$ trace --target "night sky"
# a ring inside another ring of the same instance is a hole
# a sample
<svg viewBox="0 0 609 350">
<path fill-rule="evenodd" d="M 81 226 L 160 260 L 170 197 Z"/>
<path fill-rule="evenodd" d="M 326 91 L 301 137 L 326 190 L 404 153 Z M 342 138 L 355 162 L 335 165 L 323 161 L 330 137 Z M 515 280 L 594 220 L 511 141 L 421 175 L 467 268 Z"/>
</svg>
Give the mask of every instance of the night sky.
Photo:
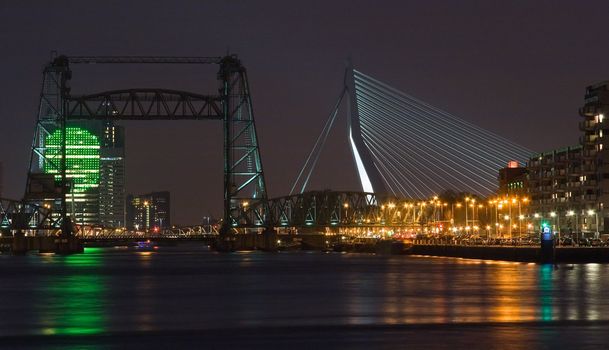
<svg viewBox="0 0 609 350">
<path fill-rule="evenodd" d="M 51 50 L 68 55 L 218 56 L 229 52 L 238 54 L 248 69 L 269 196 L 286 195 L 340 93 L 346 58 L 351 57 L 356 68 L 393 86 L 538 152 L 579 142 L 577 110 L 582 104 L 585 85 L 609 79 L 609 2 L 598 1 L 323 1 L 1 1 L 0 6 L 0 66 L 4 70 L 0 82 L 0 161 L 4 163 L 5 197 L 20 198 L 23 194 L 44 64 L 49 60 Z M 198 223 L 204 215 L 221 214 L 222 188 L 222 150 L 221 123 L 216 121 L 184 122 L 127 122 L 127 191 L 133 194 L 165 189 L 172 192 L 174 223 Z M 73 94 L 134 87 L 164 87 L 206 93 L 216 93 L 216 67 L 122 66 L 74 66 Z M 358 189 L 352 158 L 347 147 L 344 113 L 327 145 L 311 183 L 313 189 Z"/>
</svg>

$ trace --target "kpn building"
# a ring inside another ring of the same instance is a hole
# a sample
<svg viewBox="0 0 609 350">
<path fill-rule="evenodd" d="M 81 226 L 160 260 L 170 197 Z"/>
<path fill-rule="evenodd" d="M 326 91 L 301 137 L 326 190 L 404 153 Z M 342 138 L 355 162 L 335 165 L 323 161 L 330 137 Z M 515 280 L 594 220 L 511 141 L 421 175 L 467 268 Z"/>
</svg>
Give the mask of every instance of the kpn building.
<svg viewBox="0 0 609 350">
<path fill-rule="evenodd" d="M 125 227 L 125 162 L 124 127 L 115 125 L 112 121 L 83 121 L 81 122 L 69 122 L 66 128 L 66 174 L 69 190 L 66 197 L 68 213 L 73 223 L 84 225 L 100 225 L 108 227 Z M 44 137 L 44 149 L 47 158 L 60 158 L 61 142 L 62 134 L 61 129 L 56 129 Z M 60 181 L 59 172 L 50 162 L 45 162 L 42 166 L 43 174 L 54 175 L 56 182 Z"/>
</svg>

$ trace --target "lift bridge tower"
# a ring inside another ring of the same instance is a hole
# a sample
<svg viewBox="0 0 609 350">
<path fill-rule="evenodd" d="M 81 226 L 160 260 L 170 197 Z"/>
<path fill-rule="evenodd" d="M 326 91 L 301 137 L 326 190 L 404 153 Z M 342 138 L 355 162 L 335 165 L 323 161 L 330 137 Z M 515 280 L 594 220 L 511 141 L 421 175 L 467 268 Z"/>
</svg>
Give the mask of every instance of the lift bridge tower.
<svg viewBox="0 0 609 350">
<path fill-rule="evenodd" d="M 269 224 L 267 193 L 255 124 L 252 103 L 246 69 L 235 55 L 222 57 L 145 57 L 141 56 L 111 57 L 58 56 L 44 67 L 38 114 L 31 149 L 30 164 L 25 192 L 24 201 L 52 211 L 46 222 L 36 224 L 61 230 L 62 235 L 69 236 L 74 232 L 70 205 L 89 188 L 97 186 L 100 179 L 93 174 L 99 171 L 95 138 L 78 138 L 71 132 L 70 122 L 80 120 L 219 120 L 223 121 L 224 183 L 224 210 L 222 234 L 231 235 L 238 228 L 267 228 Z M 218 65 L 218 94 L 206 95 L 183 91 L 153 88 L 124 89 L 85 95 L 73 94 L 70 87 L 72 72 L 70 68 L 74 64 L 193 64 Z"/>
</svg>

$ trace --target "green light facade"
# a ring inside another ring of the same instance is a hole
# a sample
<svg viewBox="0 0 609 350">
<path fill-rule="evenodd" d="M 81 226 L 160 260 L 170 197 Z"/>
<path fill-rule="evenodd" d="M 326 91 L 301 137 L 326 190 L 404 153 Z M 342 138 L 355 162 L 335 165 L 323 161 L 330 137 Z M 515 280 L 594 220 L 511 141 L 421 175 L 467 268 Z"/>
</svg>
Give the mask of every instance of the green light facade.
<svg viewBox="0 0 609 350">
<path fill-rule="evenodd" d="M 81 193 L 93 188 L 98 188 L 100 180 L 100 142 L 98 138 L 87 130 L 79 127 L 66 127 L 66 177 L 75 185 L 71 193 Z M 61 146 L 62 134 L 61 129 L 57 129 L 45 139 L 45 148 L 46 156 L 55 160 L 58 165 L 61 158 Z M 49 162 L 45 162 L 44 167 L 44 172 L 48 174 L 57 174 L 55 177 L 57 181 L 62 180 L 58 169 Z"/>
</svg>

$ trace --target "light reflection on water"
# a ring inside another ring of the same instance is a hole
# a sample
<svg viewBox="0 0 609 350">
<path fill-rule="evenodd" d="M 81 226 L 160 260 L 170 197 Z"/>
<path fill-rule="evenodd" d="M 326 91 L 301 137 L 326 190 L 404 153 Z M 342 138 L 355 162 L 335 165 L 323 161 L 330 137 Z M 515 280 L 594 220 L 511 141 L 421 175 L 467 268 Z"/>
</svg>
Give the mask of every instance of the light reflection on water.
<svg viewBox="0 0 609 350">
<path fill-rule="evenodd" d="M 50 263 L 56 264 L 60 269 L 70 271 L 66 274 L 44 276 L 35 300 L 35 304 L 40 316 L 41 333 L 47 335 L 78 335 L 97 334 L 105 331 L 106 314 L 104 309 L 106 288 L 106 276 L 94 274 L 95 270 L 102 267 L 104 260 L 99 249 L 88 248 L 86 254 L 66 256 L 57 256 Z"/>
<path fill-rule="evenodd" d="M 492 262 L 476 260 L 395 256 L 383 257 L 361 254 L 277 253 L 218 254 L 188 247 L 161 247 L 157 253 L 107 248 L 86 250 L 84 254 L 64 257 L 52 256 L 0 257 L 0 271 L 5 277 L 0 289 L 0 299 L 12 302 L 0 304 L 0 315 L 13 314 L 13 318 L 0 318 L 0 335 L 46 334 L 51 335 L 86 335 L 113 332 L 143 332 L 182 329 L 227 329 L 246 326 L 381 325 L 547 322 L 609 320 L 609 299 L 602 293 L 609 288 L 607 265 L 592 264 L 559 266 Z"/>
</svg>

